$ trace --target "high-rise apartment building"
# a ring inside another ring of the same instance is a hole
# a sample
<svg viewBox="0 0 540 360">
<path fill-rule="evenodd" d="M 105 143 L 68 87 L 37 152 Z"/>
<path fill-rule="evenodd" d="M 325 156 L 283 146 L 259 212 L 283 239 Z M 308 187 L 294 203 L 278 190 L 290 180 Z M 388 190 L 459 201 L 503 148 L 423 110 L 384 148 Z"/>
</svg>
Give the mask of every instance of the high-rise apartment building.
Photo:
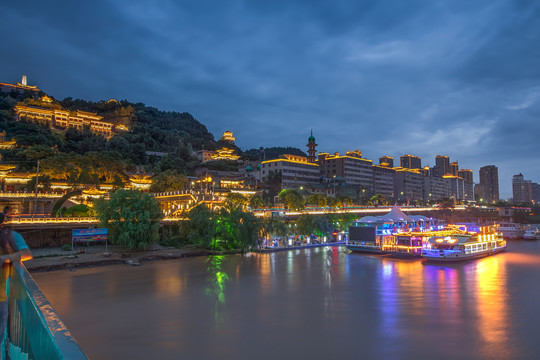
<svg viewBox="0 0 540 360">
<path fill-rule="evenodd" d="M 379 165 L 381 166 L 392 167 L 390 168 L 394 167 L 394 161 L 393 157 L 387 156 L 383 156 L 379 158 Z"/>
<path fill-rule="evenodd" d="M 441 177 L 447 174 L 450 174 L 450 160 L 448 156 L 438 155 L 437 155 L 435 159 L 435 165 L 432 172 L 434 176 Z"/>
<path fill-rule="evenodd" d="M 456 176 L 458 176 L 459 166 L 457 161 L 453 161 L 455 162 L 450 163 L 450 174 Z"/>
<path fill-rule="evenodd" d="M 514 175 L 512 180 L 513 200 L 514 204 L 526 203 L 530 203 L 535 201 L 536 185 L 538 185 L 529 180 L 525 180 L 523 175 L 521 173 L 517 175 Z"/>
<path fill-rule="evenodd" d="M 421 163 L 421 158 L 416 156 L 410 155 L 404 155 L 400 157 L 400 165 L 402 168 L 415 169 L 420 169 L 422 168 Z"/>
<path fill-rule="evenodd" d="M 331 155 L 327 153 L 318 153 L 318 163 L 320 167 L 321 175 L 325 176 L 330 179 L 336 177 L 342 177 L 348 185 L 357 185 L 363 187 L 361 188 L 372 190 L 373 188 L 373 160 L 363 159 L 361 151 L 357 150 L 353 151 L 347 151 L 345 155 L 341 155 L 338 153 Z"/>
<path fill-rule="evenodd" d="M 480 184 L 482 188 L 483 192 L 483 202 L 494 203 L 499 201 L 499 192 L 498 169 L 496 166 L 492 165 L 481 167 L 479 172 Z"/>
</svg>

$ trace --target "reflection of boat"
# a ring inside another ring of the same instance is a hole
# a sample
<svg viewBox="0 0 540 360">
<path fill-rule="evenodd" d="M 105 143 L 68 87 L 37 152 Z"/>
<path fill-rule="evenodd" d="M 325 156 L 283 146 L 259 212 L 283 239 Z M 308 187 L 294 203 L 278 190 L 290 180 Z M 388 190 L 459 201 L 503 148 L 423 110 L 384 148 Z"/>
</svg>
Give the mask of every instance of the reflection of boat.
<svg viewBox="0 0 540 360">
<path fill-rule="evenodd" d="M 526 229 L 523 235 L 523 239 L 532 240 L 540 240 L 540 231 L 538 228 L 532 227 L 530 227 Z"/>
<path fill-rule="evenodd" d="M 477 226 L 473 228 L 464 225 L 457 228 L 452 229 L 446 233 L 442 233 L 429 237 L 427 248 L 422 251 L 422 255 L 429 261 L 446 262 L 450 262 L 467 260 L 480 258 L 498 253 L 506 249 L 506 241 L 502 238 L 501 234 L 494 231 L 491 226 Z"/>
<path fill-rule="evenodd" d="M 518 239 L 522 237 L 524 232 L 523 228 L 520 224 L 512 223 L 501 223 L 498 230 L 502 235 L 504 239 Z"/>
</svg>

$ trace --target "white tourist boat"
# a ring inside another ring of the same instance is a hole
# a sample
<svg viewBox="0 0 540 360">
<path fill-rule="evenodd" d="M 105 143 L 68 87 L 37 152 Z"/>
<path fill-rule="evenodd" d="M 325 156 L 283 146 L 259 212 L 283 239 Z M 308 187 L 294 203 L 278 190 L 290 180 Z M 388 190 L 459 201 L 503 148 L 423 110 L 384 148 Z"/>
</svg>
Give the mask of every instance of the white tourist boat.
<svg viewBox="0 0 540 360">
<path fill-rule="evenodd" d="M 540 240 L 540 231 L 538 228 L 534 227 L 530 227 L 526 229 L 523 235 L 523 239 L 530 240 Z"/>
<path fill-rule="evenodd" d="M 460 226 L 459 229 L 451 229 L 447 232 L 438 234 L 429 238 L 426 248 L 422 250 L 422 254 L 428 261 L 441 262 L 452 262 L 476 259 L 496 254 L 506 249 L 506 243 L 501 234 L 493 230 L 492 226 L 478 226 L 473 229 L 471 229 L 466 226 Z"/>
<path fill-rule="evenodd" d="M 498 230 L 502 235 L 504 239 L 519 239 L 523 238 L 524 230 L 521 224 L 511 223 L 501 223 L 498 229 Z"/>
</svg>

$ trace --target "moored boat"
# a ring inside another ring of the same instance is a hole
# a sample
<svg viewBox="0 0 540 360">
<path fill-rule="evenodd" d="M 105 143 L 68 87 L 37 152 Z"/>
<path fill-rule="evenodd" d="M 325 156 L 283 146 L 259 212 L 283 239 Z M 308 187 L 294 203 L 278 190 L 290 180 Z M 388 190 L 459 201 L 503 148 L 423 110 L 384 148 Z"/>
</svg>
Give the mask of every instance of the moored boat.
<svg viewBox="0 0 540 360">
<path fill-rule="evenodd" d="M 381 255 L 387 255 L 398 258 L 421 258 L 423 240 L 427 239 L 428 234 L 443 227 L 436 219 L 432 219 L 419 215 L 406 215 L 395 205 L 390 212 L 382 216 L 367 216 L 362 218 L 356 222 L 355 226 L 349 227 L 349 238 L 346 245 L 350 251 Z"/>
<path fill-rule="evenodd" d="M 506 241 L 502 238 L 501 234 L 497 232 L 490 226 L 481 226 L 473 230 L 465 228 L 455 228 L 451 229 L 447 232 L 442 232 L 428 238 L 427 245 L 422 254 L 428 261 L 439 262 L 452 262 L 476 259 L 496 254 L 506 249 Z"/>
<path fill-rule="evenodd" d="M 540 240 L 540 231 L 538 228 L 534 227 L 530 227 L 526 229 L 523 235 L 523 239 L 530 240 Z"/>
<path fill-rule="evenodd" d="M 524 230 L 521 224 L 513 223 L 501 223 L 498 229 L 504 239 L 521 239 L 524 233 Z"/>
</svg>

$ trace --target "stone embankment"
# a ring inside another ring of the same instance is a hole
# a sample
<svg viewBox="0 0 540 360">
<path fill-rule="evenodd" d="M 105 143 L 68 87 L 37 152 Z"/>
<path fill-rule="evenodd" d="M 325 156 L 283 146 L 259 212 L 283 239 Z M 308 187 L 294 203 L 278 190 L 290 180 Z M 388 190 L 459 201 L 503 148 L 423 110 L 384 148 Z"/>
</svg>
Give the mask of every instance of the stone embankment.
<svg viewBox="0 0 540 360">
<path fill-rule="evenodd" d="M 30 272 L 39 272 L 90 267 L 123 264 L 137 266 L 147 262 L 161 260 L 177 259 L 186 257 L 210 255 L 212 253 L 207 250 L 194 247 L 187 247 L 179 249 L 155 246 L 145 251 L 131 251 L 115 246 L 109 246 L 106 253 L 104 247 L 98 246 L 86 248 L 78 249 L 74 251 L 63 251 L 59 248 L 50 248 L 32 249 L 34 258 L 23 263 Z"/>
</svg>

